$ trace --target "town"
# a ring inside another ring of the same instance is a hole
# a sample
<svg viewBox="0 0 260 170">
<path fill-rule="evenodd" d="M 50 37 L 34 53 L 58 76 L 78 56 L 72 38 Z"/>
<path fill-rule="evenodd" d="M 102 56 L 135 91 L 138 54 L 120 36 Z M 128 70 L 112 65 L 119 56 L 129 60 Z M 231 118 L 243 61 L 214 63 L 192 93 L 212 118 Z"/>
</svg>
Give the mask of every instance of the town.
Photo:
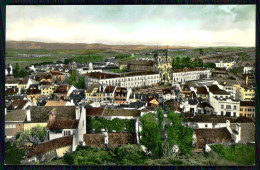
<svg viewBox="0 0 260 170">
<path fill-rule="evenodd" d="M 108 57 L 100 61 L 79 62 L 72 60 L 49 64 L 32 64 L 26 67 L 24 71 L 20 71 L 19 64 L 7 64 L 5 71 L 5 133 L 6 141 L 15 152 L 21 151 L 17 164 L 44 163 L 56 160 L 64 160 L 66 164 L 77 165 L 120 165 L 129 163 L 135 165 L 149 164 L 152 159 L 167 158 L 176 155 L 183 155 L 191 153 L 210 153 L 222 145 L 230 149 L 232 145 L 239 144 L 250 146 L 255 146 L 255 64 L 247 60 L 241 60 L 241 55 L 228 54 L 232 57 L 217 57 L 226 55 L 221 52 L 212 57 L 202 54 L 195 57 L 174 57 L 170 55 L 177 51 L 167 49 L 154 49 L 144 53 L 142 57 L 136 58 L 130 55 L 131 60 L 119 60 L 117 56 Z M 175 165 L 186 165 L 179 160 L 171 163 Z M 98 152 L 101 162 L 92 157 Z M 113 159 L 123 159 L 118 162 L 113 162 Z M 132 152 L 136 152 L 136 156 L 129 156 Z M 185 47 L 178 51 L 186 51 Z M 146 54 L 154 56 L 146 58 Z M 85 155 L 93 154 L 91 158 Z M 243 69 L 238 72 L 238 67 Z"/>
</svg>

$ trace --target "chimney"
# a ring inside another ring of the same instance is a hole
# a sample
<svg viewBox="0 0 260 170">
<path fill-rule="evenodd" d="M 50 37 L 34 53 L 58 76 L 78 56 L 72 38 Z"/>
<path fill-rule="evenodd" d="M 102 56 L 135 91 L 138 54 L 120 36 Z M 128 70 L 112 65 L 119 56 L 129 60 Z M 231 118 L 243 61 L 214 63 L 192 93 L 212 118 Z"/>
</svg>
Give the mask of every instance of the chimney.
<svg viewBox="0 0 260 170">
<path fill-rule="evenodd" d="M 246 77 L 246 87 L 248 84 L 248 74 Z"/>
<path fill-rule="evenodd" d="M 31 121 L 31 113 L 29 109 L 26 110 L 27 121 Z"/>
<path fill-rule="evenodd" d="M 21 94 L 21 88 L 18 88 L 18 94 Z"/>
<path fill-rule="evenodd" d="M 7 108 L 5 108 L 5 116 L 7 113 Z"/>
</svg>

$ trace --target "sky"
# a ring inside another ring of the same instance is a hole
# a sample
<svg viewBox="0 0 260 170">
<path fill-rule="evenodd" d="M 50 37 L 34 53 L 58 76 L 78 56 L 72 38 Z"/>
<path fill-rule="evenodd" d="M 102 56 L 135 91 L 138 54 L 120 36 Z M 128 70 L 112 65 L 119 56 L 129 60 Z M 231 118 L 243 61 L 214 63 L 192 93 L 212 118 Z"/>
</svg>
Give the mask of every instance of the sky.
<svg viewBox="0 0 260 170">
<path fill-rule="evenodd" d="M 85 5 L 71 6 L 66 5 L 62 6 L 51 6 L 47 5 L 31 6 L 24 6 L 6 5 L 6 40 L 25 41 L 53 42 L 70 43 L 99 43 L 111 45 L 158 45 L 181 46 L 236 46 L 255 47 L 255 5 L 144 5 L 118 5 L 110 6 L 95 5 L 89 6 Z"/>
</svg>

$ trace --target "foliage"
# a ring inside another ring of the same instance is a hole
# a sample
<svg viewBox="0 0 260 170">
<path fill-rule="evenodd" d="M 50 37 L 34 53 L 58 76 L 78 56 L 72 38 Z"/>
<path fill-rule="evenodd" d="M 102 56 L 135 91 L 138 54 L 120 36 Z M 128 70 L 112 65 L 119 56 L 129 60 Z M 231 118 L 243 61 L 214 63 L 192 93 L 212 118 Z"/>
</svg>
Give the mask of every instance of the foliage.
<svg viewBox="0 0 260 170">
<path fill-rule="evenodd" d="M 204 55 L 204 52 L 202 48 L 200 48 L 199 51 L 200 55 Z"/>
<path fill-rule="evenodd" d="M 214 63 L 205 63 L 204 67 L 205 66 L 207 68 L 213 68 L 211 69 L 216 68 L 216 64 Z"/>
<path fill-rule="evenodd" d="M 228 160 L 240 163 L 244 165 L 253 165 L 255 162 L 255 150 L 252 146 L 248 146 L 244 144 L 239 144 L 233 145 L 229 148 L 227 149 L 224 145 L 220 144 L 216 145 L 211 145 L 212 150 L 216 152 L 221 157 L 227 160 Z"/>
<path fill-rule="evenodd" d="M 72 70 L 71 76 L 69 77 L 67 81 L 68 81 L 68 83 L 77 87 L 81 89 L 84 89 L 85 87 L 85 81 L 83 76 L 79 77 L 78 81 L 75 79 L 77 79 L 77 75 L 75 70 Z"/>
<path fill-rule="evenodd" d="M 240 60 L 244 61 L 248 61 L 249 59 L 249 57 L 247 53 L 245 52 L 240 52 L 242 53 L 238 53 L 239 59 Z"/>
<path fill-rule="evenodd" d="M 243 67 L 236 67 L 231 69 L 230 68 L 230 72 L 234 74 L 241 73 L 243 73 Z"/>
<path fill-rule="evenodd" d="M 5 141 L 5 147 L 4 151 L 5 157 L 4 156 L 5 160 L 5 164 L 10 164 L 17 165 L 21 163 L 22 157 L 23 157 L 25 153 L 24 154 L 24 150 L 18 149 L 15 144 L 12 147 L 11 142 L 7 141 L 6 143 Z"/>
<path fill-rule="evenodd" d="M 142 139 L 141 137 L 140 143 L 146 147 L 149 152 L 150 150 L 154 158 L 158 157 L 157 158 L 162 156 L 162 147 L 161 134 L 159 133 L 159 129 L 156 123 L 156 122 L 155 118 L 153 114 L 149 113 L 150 114 L 143 115 L 140 120 L 142 125 L 142 129 L 141 133 Z"/>
<path fill-rule="evenodd" d="M 74 85 L 79 88 L 82 89 L 86 88 L 85 87 L 85 84 L 84 77 L 80 76 L 82 77 L 79 77 L 78 83 L 77 81 Z"/>
<path fill-rule="evenodd" d="M 180 153 L 185 154 L 190 153 L 191 149 L 192 151 L 193 130 L 190 128 L 182 126 L 181 121 L 180 115 L 176 114 L 175 115 L 172 111 L 168 111 L 168 120 L 173 124 L 171 125 L 166 125 L 166 129 L 168 136 L 169 145 L 172 147 L 175 144 L 179 147 L 180 151 Z"/>
<path fill-rule="evenodd" d="M 125 69 L 111 69 L 108 71 L 115 73 L 123 73 L 128 71 Z"/>
<path fill-rule="evenodd" d="M 80 147 L 73 153 L 68 153 L 64 155 L 63 160 L 67 163 L 71 165 L 124 165 L 139 165 L 144 164 L 144 162 L 148 159 L 146 155 L 143 151 L 140 146 L 136 145 L 126 145 L 118 148 L 106 149 L 99 149 L 87 147 Z"/>
<path fill-rule="evenodd" d="M 23 69 L 20 70 L 19 68 L 19 64 L 17 63 L 16 62 L 15 67 L 13 71 L 14 78 L 15 76 L 16 78 L 19 77 L 25 77 L 29 76 L 29 73 L 27 72 Z"/>
<path fill-rule="evenodd" d="M 158 127 L 161 128 L 162 128 L 163 118 L 164 120 L 163 112 L 161 108 L 158 108 L 157 113 L 158 123 Z"/>
<path fill-rule="evenodd" d="M 98 117 L 92 118 L 88 116 L 87 115 L 86 124 L 87 132 L 90 133 L 92 129 L 95 129 L 95 133 L 100 133 L 101 131 L 101 129 L 106 129 L 109 131 L 107 132 L 112 132 L 112 130 L 116 130 L 116 132 L 122 132 L 126 127 L 126 131 L 129 132 L 135 132 L 135 120 L 121 119 L 117 118 L 111 119 L 113 120 L 108 120 L 102 117 Z"/>
<path fill-rule="evenodd" d="M 124 146 L 117 148 L 111 149 L 109 152 L 109 154 L 114 163 L 115 163 L 118 165 L 140 165 L 144 164 L 145 161 L 149 159 L 148 158 L 140 146 L 136 145 L 124 145 Z"/>
<path fill-rule="evenodd" d="M 43 126 L 42 128 L 38 123 L 36 127 L 31 129 L 32 130 L 26 130 L 23 132 L 19 133 L 16 137 L 15 141 L 13 142 L 17 145 L 16 146 L 20 147 L 24 145 L 24 141 L 29 141 L 35 144 L 37 144 L 37 142 L 35 139 L 36 138 L 40 140 L 38 142 L 42 142 L 45 141 L 46 134 L 46 130 Z"/>
<path fill-rule="evenodd" d="M 103 57 L 99 56 L 92 56 L 88 55 L 86 56 L 80 56 L 71 58 L 67 58 L 64 60 L 64 64 L 68 64 L 73 61 L 77 62 L 78 63 L 82 63 L 97 62 L 101 62 L 103 59 Z"/>
<path fill-rule="evenodd" d="M 203 61 L 198 57 L 196 57 L 192 62 L 189 56 L 181 56 L 183 57 L 178 56 L 172 60 L 172 65 L 174 69 L 190 68 L 195 67 L 203 67 Z"/>
<path fill-rule="evenodd" d="M 195 58 L 193 62 L 194 66 L 195 67 L 203 67 L 203 62 L 198 56 L 196 57 Z"/>
</svg>

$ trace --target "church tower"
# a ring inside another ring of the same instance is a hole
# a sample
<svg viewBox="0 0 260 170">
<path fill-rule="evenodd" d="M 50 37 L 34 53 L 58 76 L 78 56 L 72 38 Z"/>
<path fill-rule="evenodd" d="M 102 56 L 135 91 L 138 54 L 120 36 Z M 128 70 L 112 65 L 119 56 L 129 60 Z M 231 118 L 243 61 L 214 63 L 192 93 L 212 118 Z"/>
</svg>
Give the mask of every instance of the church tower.
<svg viewBox="0 0 260 170">
<path fill-rule="evenodd" d="M 157 49 L 157 51 L 154 55 L 154 71 L 160 74 L 161 78 L 161 82 L 164 84 L 172 84 L 172 72 L 173 74 L 172 67 L 172 57 L 168 55 L 168 50 L 165 50 L 165 52 L 159 52 Z"/>
</svg>

